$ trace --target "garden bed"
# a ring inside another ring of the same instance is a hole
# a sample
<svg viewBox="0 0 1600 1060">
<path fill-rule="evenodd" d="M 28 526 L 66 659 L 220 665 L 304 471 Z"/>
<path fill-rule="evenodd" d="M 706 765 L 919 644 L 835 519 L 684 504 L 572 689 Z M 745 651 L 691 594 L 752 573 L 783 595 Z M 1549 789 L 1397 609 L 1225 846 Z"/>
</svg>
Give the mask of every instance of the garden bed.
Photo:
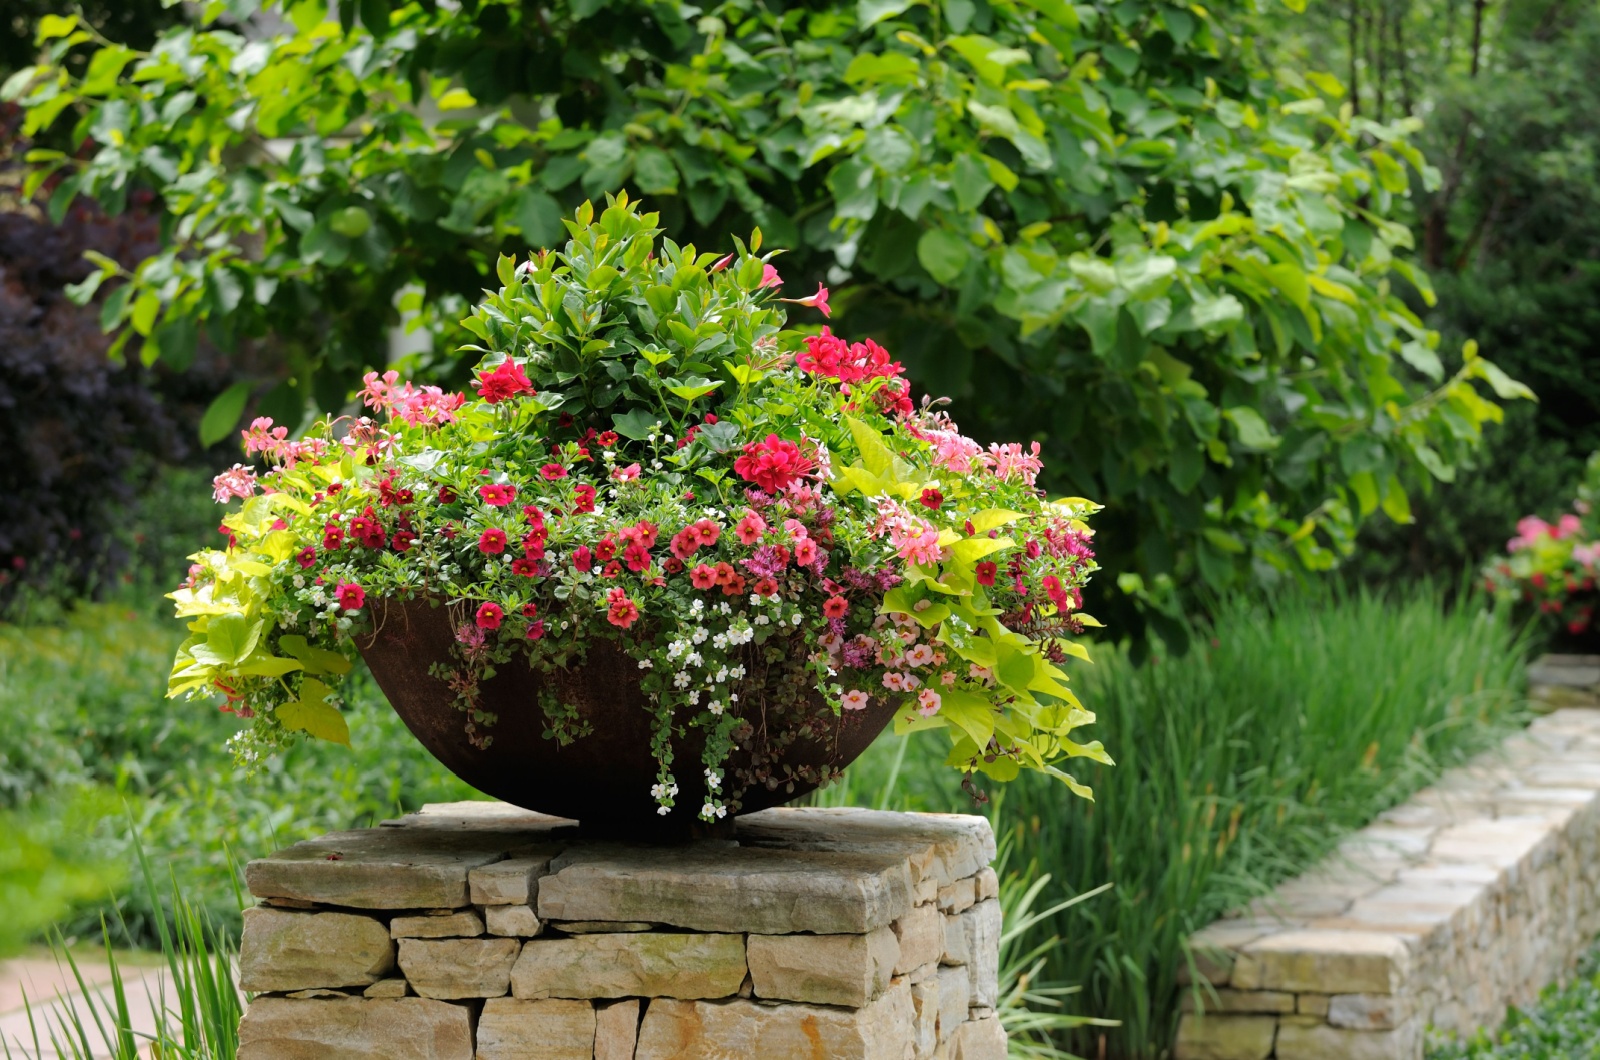
<svg viewBox="0 0 1600 1060">
<path fill-rule="evenodd" d="M 1464 1033 L 1497 1021 L 1507 1006 L 1531 1003 L 1545 984 L 1570 974 L 1600 924 L 1600 713 L 1581 709 L 1557 710 L 1466 766 L 1455 769 L 1344 842 L 1332 857 L 1249 907 L 1195 934 L 1182 973 L 1194 980 L 1186 996 L 1177 1049 L 1177 1060 L 1301 1060 L 1326 1057 L 1420 1058 L 1425 1027 Z"/>
</svg>

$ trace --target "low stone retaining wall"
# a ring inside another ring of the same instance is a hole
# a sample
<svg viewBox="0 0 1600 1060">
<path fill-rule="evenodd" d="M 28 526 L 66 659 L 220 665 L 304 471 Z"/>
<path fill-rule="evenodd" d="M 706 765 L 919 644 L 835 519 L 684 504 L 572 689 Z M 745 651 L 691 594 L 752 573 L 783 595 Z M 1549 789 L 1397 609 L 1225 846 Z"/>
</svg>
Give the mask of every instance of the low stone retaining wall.
<svg viewBox="0 0 1600 1060">
<path fill-rule="evenodd" d="M 1507 1005 L 1529 1003 L 1545 984 L 1566 976 L 1600 929 L 1600 711 L 1563 708 L 1540 718 L 1497 750 L 1453 771 L 1345 842 L 1336 855 L 1233 918 L 1219 921 L 1191 938 L 1192 963 L 1182 970 L 1205 981 L 1188 989 L 1176 1050 L 1177 1060 L 1411 1060 L 1422 1056 L 1426 1028 L 1463 1032 L 1500 1023 Z"/>
<path fill-rule="evenodd" d="M 1005 1060 L 1007 1038 L 996 1017 L 1000 915 L 992 833 L 983 817 L 778 808 L 739 819 L 738 839 L 671 849 L 578 841 L 571 823 L 491 802 L 437 805 L 379 828 L 324 835 L 249 864 L 245 879 L 261 904 L 246 911 L 240 955 L 240 987 L 256 993 L 241 1024 L 239 1060 L 522 1060 L 692 1060 L 727 1057 L 773 1060 Z"/>
<path fill-rule="evenodd" d="M 1600 707 L 1600 655 L 1566 655 L 1550 654 L 1542 657 L 1529 667 L 1530 697 L 1553 708 L 1570 707 Z"/>
</svg>

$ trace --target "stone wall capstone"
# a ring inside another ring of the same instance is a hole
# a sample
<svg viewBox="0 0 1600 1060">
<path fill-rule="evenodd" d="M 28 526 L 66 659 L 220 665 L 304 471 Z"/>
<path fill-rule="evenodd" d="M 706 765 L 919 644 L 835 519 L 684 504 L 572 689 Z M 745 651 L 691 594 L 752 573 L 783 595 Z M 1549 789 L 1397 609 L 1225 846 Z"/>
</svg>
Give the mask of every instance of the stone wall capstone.
<svg viewBox="0 0 1600 1060">
<path fill-rule="evenodd" d="M 582 841 L 573 823 L 492 802 L 435 804 L 381 827 L 326 835 L 248 864 L 245 881 L 261 904 L 247 911 L 240 955 L 241 985 L 257 993 L 241 1022 L 239 1060 L 290 1060 L 332 1056 L 432 1060 L 682 1060 L 729 1056 L 791 1060 L 1006 1060 L 1007 1038 L 996 1016 L 1000 914 L 992 832 L 983 817 L 838 809 L 771 809 L 739 819 L 736 838 L 669 848 Z"/>
</svg>

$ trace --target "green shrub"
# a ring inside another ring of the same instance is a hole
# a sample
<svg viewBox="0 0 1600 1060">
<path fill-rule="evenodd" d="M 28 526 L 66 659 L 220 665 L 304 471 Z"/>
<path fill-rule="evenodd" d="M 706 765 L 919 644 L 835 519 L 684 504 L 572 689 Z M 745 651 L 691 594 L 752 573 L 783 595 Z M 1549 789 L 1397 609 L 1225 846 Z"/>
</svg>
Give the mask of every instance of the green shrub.
<svg viewBox="0 0 1600 1060">
<path fill-rule="evenodd" d="M 1083 988 L 1074 1008 L 1083 1014 L 1122 1021 L 1121 1029 L 1079 1029 L 1063 1043 L 1094 1056 L 1104 1033 L 1109 1056 L 1158 1056 L 1171 1042 L 1180 998 L 1175 976 L 1187 934 L 1317 861 L 1344 835 L 1429 781 L 1441 768 L 1485 747 L 1516 722 L 1521 699 L 1523 642 L 1505 614 L 1444 606 L 1439 592 L 1427 588 L 1396 599 L 1365 590 L 1291 594 L 1270 603 L 1226 600 L 1214 620 L 1215 636 L 1197 630 L 1195 651 L 1135 668 L 1125 656 L 1103 648 L 1080 678 L 1082 693 L 1109 745 L 1126 749 L 1117 766 L 1083 771 L 1097 801 L 1075 805 L 1041 784 L 1013 783 L 988 809 L 1000 833 L 1023 828 L 1022 848 L 1073 897 L 1110 882 L 1114 890 L 1059 914 L 1047 929 L 1067 941 L 1052 951 L 1045 975 Z M 973 812 L 973 804 L 942 780 L 932 746 L 916 746 L 902 759 L 880 744 L 847 773 L 845 784 L 825 798 L 874 805 Z"/>
</svg>

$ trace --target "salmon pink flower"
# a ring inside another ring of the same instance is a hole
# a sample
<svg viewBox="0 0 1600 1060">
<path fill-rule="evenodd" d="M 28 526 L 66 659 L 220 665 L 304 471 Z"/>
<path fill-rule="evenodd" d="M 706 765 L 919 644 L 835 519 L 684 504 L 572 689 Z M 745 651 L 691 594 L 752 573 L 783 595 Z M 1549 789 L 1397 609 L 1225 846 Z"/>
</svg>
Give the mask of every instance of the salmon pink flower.
<svg viewBox="0 0 1600 1060">
<path fill-rule="evenodd" d="M 241 464 L 236 464 L 231 468 L 217 475 L 213 481 L 213 495 L 216 503 L 223 504 L 233 497 L 248 498 L 254 496 L 257 488 L 254 470 Z"/>
<path fill-rule="evenodd" d="M 360 585 L 350 582 L 342 582 L 337 585 L 335 595 L 338 604 L 341 609 L 348 611 L 360 610 L 364 606 L 365 598 L 365 591 Z"/>
<path fill-rule="evenodd" d="M 864 710 L 870 702 L 870 697 L 866 692 L 859 690 L 852 690 L 845 693 L 841 698 L 841 707 L 846 710 Z"/>
<path fill-rule="evenodd" d="M 809 566 L 819 559 L 819 551 L 815 541 L 808 537 L 800 539 L 795 545 L 794 552 L 795 563 L 800 566 Z"/>
<path fill-rule="evenodd" d="M 475 616 L 475 622 L 478 628 L 488 630 L 496 630 L 500 628 L 504 617 L 504 611 L 500 605 L 490 602 L 484 602 L 477 610 Z"/>
<path fill-rule="evenodd" d="M 848 601 L 842 596 L 835 595 L 827 599 L 823 606 L 823 613 L 826 618 L 833 619 L 841 619 L 847 616 L 849 609 Z"/>
<path fill-rule="evenodd" d="M 651 566 L 652 560 L 649 550 L 636 543 L 628 545 L 624 550 L 623 558 L 629 570 L 638 573 L 646 570 Z"/>
<path fill-rule="evenodd" d="M 767 524 L 761 516 L 753 511 L 747 509 L 742 519 L 736 524 L 734 531 L 741 543 L 747 546 L 757 544 L 767 529 Z"/>
<path fill-rule="evenodd" d="M 942 705 L 942 697 L 932 689 L 925 689 L 918 694 L 918 713 L 925 717 L 930 717 L 938 712 Z"/>
<path fill-rule="evenodd" d="M 630 599 L 622 588 L 613 588 L 607 595 L 608 608 L 607 621 L 623 629 L 629 629 L 640 617 L 640 610 L 636 602 Z"/>
<path fill-rule="evenodd" d="M 832 316 L 828 302 L 829 298 L 829 290 L 819 283 L 817 292 L 813 295 L 798 299 L 779 299 L 784 302 L 818 309 L 826 319 Z"/>
<path fill-rule="evenodd" d="M 690 571 L 690 582 L 696 590 L 708 590 L 717 584 L 717 572 L 715 568 L 706 564 L 699 564 Z"/>
<path fill-rule="evenodd" d="M 541 466 L 540 473 L 543 478 L 549 481 L 553 481 L 568 477 L 568 471 L 566 467 L 558 463 L 551 462 Z"/>
</svg>

